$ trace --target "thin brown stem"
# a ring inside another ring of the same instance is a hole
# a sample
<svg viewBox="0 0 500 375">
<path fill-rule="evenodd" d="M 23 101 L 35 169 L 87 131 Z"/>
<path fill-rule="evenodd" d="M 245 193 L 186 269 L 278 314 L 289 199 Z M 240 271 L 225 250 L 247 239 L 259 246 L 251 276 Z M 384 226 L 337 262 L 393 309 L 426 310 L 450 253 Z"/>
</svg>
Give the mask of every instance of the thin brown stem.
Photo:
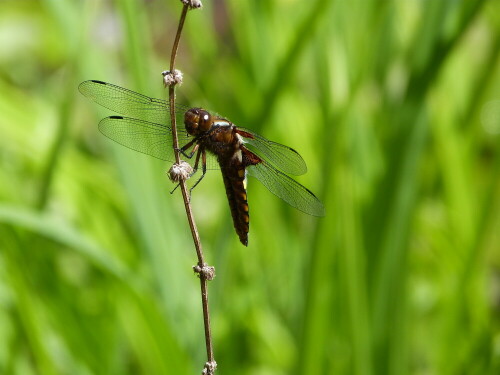
<svg viewBox="0 0 500 375">
<path fill-rule="evenodd" d="M 173 142 L 173 146 L 177 165 L 180 163 L 180 156 L 178 140 L 176 123 L 175 106 L 175 85 L 171 84 L 169 87 L 169 95 L 170 115 L 171 119 Z M 174 75 L 174 67 L 181 34 L 188 9 L 188 5 L 186 3 L 183 7 L 177 31 L 176 35 L 172 49 L 170 61 L 170 73 Z"/>
<path fill-rule="evenodd" d="M 186 3 L 183 7 L 178 27 L 172 50 L 170 62 L 170 71 L 173 72 L 174 70 L 175 59 L 176 57 L 179 43 L 181 34 L 189 7 Z"/>
<path fill-rule="evenodd" d="M 200 281 L 202 303 L 205 335 L 205 341 L 208 361 L 205 365 L 204 374 L 213 374 L 215 370 L 215 365 L 211 335 L 207 285 L 209 280 L 213 279 L 213 268 L 209 267 L 205 264 L 201 243 L 199 235 L 192 211 L 189 194 L 185 180 L 183 178 L 179 181 L 182 194 L 187 217 L 195 247 L 199 264 L 193 269 L 198 273 Z M 175 83 L 169 86 L 169 97 L 170 113 L 172 129 L 173 146 L 175 154 L 176 163 L 180 164 L 180 156 L 176 122 L 175 105 Z M 172 50 L 170 62 L 170 73 L 175 75 L 175 61 L 182 31 L 189 5 L 185 4 L 183 7 L 177 31 Z"/>
</svg>

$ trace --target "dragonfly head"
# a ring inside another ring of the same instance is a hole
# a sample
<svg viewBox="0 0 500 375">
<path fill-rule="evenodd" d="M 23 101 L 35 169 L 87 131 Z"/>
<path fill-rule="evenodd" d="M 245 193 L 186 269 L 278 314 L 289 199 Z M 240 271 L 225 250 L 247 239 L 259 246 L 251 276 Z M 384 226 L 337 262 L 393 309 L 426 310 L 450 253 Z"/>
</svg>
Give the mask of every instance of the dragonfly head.
<svg viewBox="0 0 500 375">
<path fill-rule="evenodd" d="M 185 127 L 188 133 L 194 136 L 207 131 L 211 128 L 213 122 L 211 114 L 207 111 L 200 108 L 191 108 L 185 113 L 184 120 Z"/>
</svg>

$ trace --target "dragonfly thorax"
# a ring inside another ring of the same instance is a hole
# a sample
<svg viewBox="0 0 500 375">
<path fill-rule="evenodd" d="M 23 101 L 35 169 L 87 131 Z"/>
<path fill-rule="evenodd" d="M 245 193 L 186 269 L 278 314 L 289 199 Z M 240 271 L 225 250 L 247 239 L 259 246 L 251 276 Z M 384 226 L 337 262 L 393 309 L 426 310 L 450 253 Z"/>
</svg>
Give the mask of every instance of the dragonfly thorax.
<svg viewBox="0 0 500 375">
<path fill-rule="evenodd" d="M 209 130 L 213 124 L 212 115 L 207 111 L 203 109 L 199 108 L 192 108 L 185 112 L 184 121 L 185 127 L 188 133 L 193 136 L 203 133 Z"/>
</svg>

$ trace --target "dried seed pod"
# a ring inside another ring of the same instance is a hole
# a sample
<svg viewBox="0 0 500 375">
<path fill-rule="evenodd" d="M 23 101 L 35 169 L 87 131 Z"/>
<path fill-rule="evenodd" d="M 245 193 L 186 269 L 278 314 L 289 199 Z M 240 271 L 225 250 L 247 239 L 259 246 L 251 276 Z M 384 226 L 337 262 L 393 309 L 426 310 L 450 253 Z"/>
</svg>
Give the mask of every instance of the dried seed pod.
<svg viewBox="0 0 500 375">
<path fill-rule="evenodd" d="M 179 164 L 176 163 L 172 165 L 168 172 L 168 175 L 171 181 L 176 182 L 184 181 L 190 178 L 193 172 L 193 169 L 191 165 L 185 161 L 181 160 Z"/>
</svg>

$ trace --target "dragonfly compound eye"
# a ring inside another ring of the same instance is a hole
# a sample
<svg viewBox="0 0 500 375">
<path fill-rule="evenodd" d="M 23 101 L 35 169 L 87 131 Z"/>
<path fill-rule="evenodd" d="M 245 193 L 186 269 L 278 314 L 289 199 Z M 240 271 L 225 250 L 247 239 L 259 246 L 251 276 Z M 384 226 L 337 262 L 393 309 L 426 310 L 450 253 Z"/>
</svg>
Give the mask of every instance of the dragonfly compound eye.
<svg viewBox="0 0 500 375">
<path fill-rule="evenodd" d="M 185 113 L 184 120 L 185 127 L 187 131 L 190 135 L 195 135 L 199 132 L 200 110 L 196 108 L 191 108 Z"/>
<path fill-rule="evenodd" d="M 199 109 L 199 130 L 203 132 L 207 131 L 211 128 L 213 121 L 212 122 L 212 117 L 208 111 L 201 109 Z"/>
</svg>

